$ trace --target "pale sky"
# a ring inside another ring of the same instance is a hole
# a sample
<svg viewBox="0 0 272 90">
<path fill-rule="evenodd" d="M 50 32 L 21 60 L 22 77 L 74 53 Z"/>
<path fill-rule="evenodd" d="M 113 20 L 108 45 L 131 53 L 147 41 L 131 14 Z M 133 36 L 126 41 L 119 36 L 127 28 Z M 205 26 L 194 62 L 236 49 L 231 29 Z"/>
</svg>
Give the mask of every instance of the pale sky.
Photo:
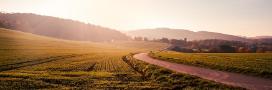
<svg viewBox="0 0 272 90">
<path fill-rule="evenodd" d="M 59 17 L 69 19 L 77 20 L 92 24 L 99 25 L 111 28 L 125 31 L 126 30 L 130 30 L 150 28 L 164 27 L 180 29 L 188 29 L 194 31 L 208 31 L 217 32 L 236 35 L 243 36 L 249 36 L 272 35 L 272 0 L 0 0 L 0 11 L 9 12 L 34 13 L 38 14 Z"/>
</svg>

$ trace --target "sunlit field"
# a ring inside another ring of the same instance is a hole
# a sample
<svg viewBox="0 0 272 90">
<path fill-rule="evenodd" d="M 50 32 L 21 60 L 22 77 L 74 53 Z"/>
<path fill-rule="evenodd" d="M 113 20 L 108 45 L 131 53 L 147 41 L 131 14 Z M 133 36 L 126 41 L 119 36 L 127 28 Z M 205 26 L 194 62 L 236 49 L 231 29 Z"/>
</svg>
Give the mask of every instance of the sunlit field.
<svg viewBox="0 0 272 90">
<path fill-rule="evenodd" d="M 0 90 L 272 90 L 272 29 L 271 25 L 272 21 L 272 0 L 0 0 Z"/>
<path fill-rule="evenodd" d="M 188 75 L 178 74 L 180 79 L 167 78 L 171 73 L 175 74 L 175 73 L 169 70 L 170 74 L 160 72 L 163 68 L 155 66 L 157 68 L 149 68 L 153 71 L 148 71 L 149 74 L 143 74 L 139 69 L 135 69 L 135 64 L 128 64 L 128 62 L 124 61 L 124 56 L 130 55 L 130 53 L 137 52 L 146 52 L 152 50 L 158 50 L 167 47 L 168 44 L 149 42 L 136 42 L 131 41 L 98 43 L 71 41 L 49 38 L 21 32 L 2 29 L 0 31 L 0 57 L 0 89 L 169 89 L 180 88 L 197 89 L 201 88 L 226 89 L 242 89 L 239 88 L 228 86 Z M 143 67 L 150 67 L 148 63 L 141 62 Z M 169 85 L 170 81 L 172 83 L 177 83 L 182 86 Z M 166 81 L 163 77 L 168 79 Z"/>
<path fill-rule="evenodd" d="M 1 29 L 1 36 L 0 34 L 1 41 L 1 50 L 0 48 L 1 60 L 0 68 L 1 72 L 0 75 L 1 79 L 0 86 L 1 89 L 41 89 L 45 88 L 50 89 L 50 88 L 73 89 L 82 89 L 93 88 L 91 89 L 112 88 L 158 88 L 160 85 L 150 81 L 145 81 L 141 79 L 141 75 L 128 66 L 125 62 L 122 61 L 121 57 L 128 54 L 132 50 L 127 47 L 117 47 L 114 45 L 93 43 L 87 42 L 76 42 L 70 41 L 60 40 L 23 33 L 14 31 L 9 31 Z M 164 47 L 165 45 L 157 43 L 149 43 L 153 45 L 153 49 L 160 48 Z M 141 44 L 137 45 L 141 47 Z"/>
<path fill-rule="evenodd" d="M 271 79 L 272 77 L 272 53 L 184 53 L 169 51 L 164 51 L 160 52 L 155 52 L 148 54 L 154 58 L 158 58 L 167 61 L 169 61 L 177 63 L 192 65 L 208 68 L 225 71 L 240 73 L 247 75 L 259 76 L 260 77 L 267 78 Z"/>
</svg>

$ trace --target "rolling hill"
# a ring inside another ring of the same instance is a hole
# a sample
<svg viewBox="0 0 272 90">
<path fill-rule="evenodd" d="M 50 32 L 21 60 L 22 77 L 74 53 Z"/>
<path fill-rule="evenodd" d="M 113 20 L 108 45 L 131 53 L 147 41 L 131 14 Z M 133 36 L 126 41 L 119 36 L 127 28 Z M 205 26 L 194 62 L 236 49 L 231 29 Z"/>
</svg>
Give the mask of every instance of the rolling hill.
<svg viewBox="0 0 272 90">
<path fill-rule="evenodd" d="M 117 42 L 108 42 L 100 43 L 76 41 L 65 40 L 42 36 L 24 32 L 5 29 L 0 28 L 0 90 L 23 89 L 23 90 L 36 89 L 47 89 L 51 90 L 74 89 L 92 90 L 101 89 L 103 90 L 108 89 L 110 90 L 115 89 L 125 89 L 140 90 L 145 89 L 149 90 L 166 89 L 175 89 L 177 85 L 181 86 L 182 84 L 186 90 L 186 88 L 190 89 L 194 88 L 198 89 L 202 88 L 221 89 L 235 89 L 239 90 L 239 88 L 228 86 L 196 77 L 184 74 L 178 74 L 163 68 L 142 62 L 131 57 L 132 53 L 138 50 L 144 51 L 157 50 L 164 48 L 169 45 L 163 43 L 149 42 L 123 41 L 119 43 Z M 176 84 L 171 83 L 170 79 L 180 82 Z M 166 79 L 156 79 L 167 75 Z M 143 69 L 146 72 L 142 73 Z M 152 75 L 152 77 L 147 75 L 148 74 Z M 175 77 L 171 76 L 175 75 Z"/>
<path fill-rule="evenodd" d="M 60 55 L 75 54 L 108 54 L 112 55 L 119 54 L 119 53 L 123 55 L 129 54 L 131 52 L 136 52 L 139 50 L 143 51 L 156 50 L 167 47 L 169 45 L 168 44 L 152 42 L 140 42 L 126 41 L 106 42 L 100 43 L 102 42 L 96 42 L 76 41 L 59 39 L 50 37 L 44 36 L 18 31 L 8 29 L 0 28 L 0 73 L 1 71 L 1 65 L 6 64 L 8 64 L 16 62 L 26 61 L 38 58 L 56 56 Z"/>
<path fill-rule="evenodd" d="M 159 39 L 165 37 L 165 38 L 174 39 L 182 39 L 187 38 L 189 40 L 197 40 L 214 39 L 230 40 L 241 41 L 246 41 L 247 39 L 240 37 L 232 35 L 225 34 L 213 32 L 202 31 L 196 32 L 191 31 L 182 29 L 177 29 L 161 28 L 158 28 L 154 29 L 148 29 L 136 30 L 127 32 L 128 35 L 133 36 L 137 36 L 146 37 L 150 39 Z"/>
<path fill-rule="evenodd" d="M 271 39 L 272 37 L 272 36 L 257 36 L 253 37 L 249 37 L 249 39 Z"/>
<path fill-rule="evenodd" d="M 88 41 L 93 41 L 100 42 L 116 40 L 128 40 L 129 38 L 124 34 L 118 31 L 111 29 L 95 25 L 82 23 L 82 22 L 72 20 L 56 18 L 56 17 L 38 15 L 34 14 L 26 13 L 0 13 L 0 27 L 25 32 L 52 37 L 57 38 L 69 40 Z"/>
</svg>

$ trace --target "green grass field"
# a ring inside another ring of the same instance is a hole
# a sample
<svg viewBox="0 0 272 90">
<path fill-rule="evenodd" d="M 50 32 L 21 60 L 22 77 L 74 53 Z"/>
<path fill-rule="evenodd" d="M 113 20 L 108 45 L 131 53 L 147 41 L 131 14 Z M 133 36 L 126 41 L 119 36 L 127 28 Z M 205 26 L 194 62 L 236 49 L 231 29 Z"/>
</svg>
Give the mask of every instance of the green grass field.
<svg viewBox="0 0 272 90">
<path fill-rule="evenodd" d="M 146 77 L 126 62 L 121 58 L 133 52 L 146 52 L 152 50 L 158 50 L 167 46 L 167 44 L 148 42 L 113 42 L 103 43 L 83 42 L 62 40 L 39 36 L 10 30 L 0 29 L 0 89 L 157 89 L 170 89 L 175 87 L 168 84 L 160 83 L 154 79 L 150 79 Z M 229 89 L 231 87 L 220 84 L 218 84 L 197 78 L 190 78 L 191 76 L 186 77 L 190 79 L 183 78 L 183 82 L 178 83 L 184 83 L 183 88 L 195 89 L 199 88 L 196 83 L 200 83 L 206 81 L 202 84 L 210 84 L 205 88 L 214 88 Z M 190 84 L 185 84 L 186 83 L 192 83 Z"/>
<path fill-rule="evenodd" d="M 184 53 L 169 51 L 165 51 L 161 52 L 155 52 L 148 54 L 151 56 L 155 58 L 157 58 L 168 61 L 185 64 L 198 66 L 208 68 L 219 70 L 232 72 L 241 73 L 248 75 L 258 76 L 260 77 L 272 79 L 272 53 Z"/>
</svg>

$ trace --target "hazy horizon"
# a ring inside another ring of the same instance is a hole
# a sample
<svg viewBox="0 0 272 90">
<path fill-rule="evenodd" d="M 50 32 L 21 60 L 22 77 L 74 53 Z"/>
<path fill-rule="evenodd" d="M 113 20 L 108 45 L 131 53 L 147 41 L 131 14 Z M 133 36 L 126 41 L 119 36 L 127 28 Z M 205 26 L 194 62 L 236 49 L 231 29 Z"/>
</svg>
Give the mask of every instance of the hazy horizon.
<svg viewBox="0 0 272 90">
<path fill-rule="evenodd" d="M 272 0 L 204 0 L 138 0 L 56 0 L 39 0 L 41 1 L 33 0 L 0 0 L 0 11 L 9 12 L 29 13 L 33 13 L 37 14 L 58 17 L 68 19 L 78 20 L 84 22 L 111 28 L 119 30 L 126 31 L 140 29 L 145 29 L 165 27 L 169 28 L 178 29 L 186 29 L 194 31 L 205 31 L 216 32 L 241 36 L 246 36 L 250 37 L 255 36 L 272 36 L 272 14 L 271 10 L 272 6 Z"/>
<path fill-rule="evenodd" d="M 0 0 L 0 90 L 12 90 L 16 89 L 23 90 L 50 89 L 57 90 L 61 89 L 100 90 L 131 90 L 156 90 L 160 89 L 179 90 L 185 90 L 189 89 L 198 90 L 206 89 L 217 90 L 272 90 L 272 0 Z"/>
</svg>

